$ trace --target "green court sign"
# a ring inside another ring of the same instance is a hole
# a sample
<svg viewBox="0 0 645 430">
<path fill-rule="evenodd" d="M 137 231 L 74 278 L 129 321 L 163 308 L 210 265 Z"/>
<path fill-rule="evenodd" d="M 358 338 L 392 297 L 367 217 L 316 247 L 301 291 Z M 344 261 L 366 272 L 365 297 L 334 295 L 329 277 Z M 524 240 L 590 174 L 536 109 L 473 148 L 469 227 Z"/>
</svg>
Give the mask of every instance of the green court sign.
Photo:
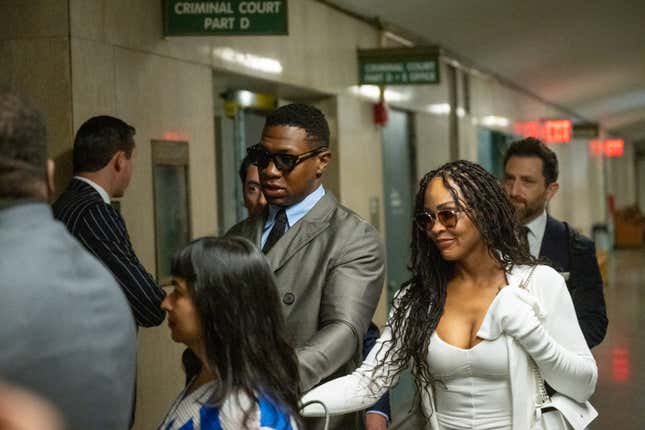
<svg viewBox="0 0 645 430">
<path fill-rule="evenodd" d="M 198 36 L 221 35 L 288 35 L 288 21 L 287 0 L 239 0 L 217 1 L 179 0 L 164 0 L 164 36 Z"/>
<path fill-rule="evenodd" d="M 360 85 L 402 85 L 435 84 L 440 83 L 439 52 L 439 47 L 433 46 L 429 47 L 390 48 L 358 50 L 359 80 Z"/>
</svg>

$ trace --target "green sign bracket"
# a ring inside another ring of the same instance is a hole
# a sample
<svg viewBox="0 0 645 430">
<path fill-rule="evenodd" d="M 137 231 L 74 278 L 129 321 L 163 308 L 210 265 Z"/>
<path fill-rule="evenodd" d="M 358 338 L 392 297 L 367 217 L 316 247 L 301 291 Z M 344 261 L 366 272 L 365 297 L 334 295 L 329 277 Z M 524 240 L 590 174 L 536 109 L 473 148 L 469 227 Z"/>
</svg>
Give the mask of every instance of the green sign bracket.
<svg viewBox="0 0 645 430">
<path fill-rule="evenodd" d="M 424 47 L 396 48 L 358 49 L 359 83 L 363 85 L 405 85 L 436 84 L 440 83 L 440 67 L 439 58 L 441 49 L 437 46 L 428 46 Z"/>
<path fill-rule="evenodd" d="M 288 7 L 287 0 L 234 0 L 212 1 L 188 0 L 162 0 L 164 16 L 163 33 L 164 37 L 177 36 L 190 36 L 273 35 L 288 35 Z"/>
</svg>

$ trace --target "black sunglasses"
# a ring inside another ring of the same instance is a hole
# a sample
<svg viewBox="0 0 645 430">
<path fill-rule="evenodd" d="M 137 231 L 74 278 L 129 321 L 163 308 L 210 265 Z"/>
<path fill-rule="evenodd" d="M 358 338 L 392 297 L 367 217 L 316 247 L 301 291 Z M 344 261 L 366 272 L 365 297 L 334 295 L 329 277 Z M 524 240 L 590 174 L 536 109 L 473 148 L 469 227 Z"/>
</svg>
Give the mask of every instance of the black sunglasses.
<svg viewBox="0 0 645 430">
<path fill-rule="evenodd" d="M 454 228 L 458 221 L 458 214 L 463 211 L 459 209 L 442 209 L 435 213 L 428 212 L 426 211 L 415 214 L 415 222 L 419 229 L 426 231 L 432 229 L 437 219 L 445 228 Z"/>
<path fill-rule="evenodd" d="M 247 149 L 247 153 L 253 164 L 257 166 L 260 170 L 266 168 L 272 160 L 278 170 L 285 172 L 291 172 L 297 165 L 306 160 L 313 157 L 322 152 L 327 151 L 327 146 L 322 146 L 307 152 L 297 155 L 282 153 L 271 153 L 267 151 L 259 143 Z"/>
</svg>

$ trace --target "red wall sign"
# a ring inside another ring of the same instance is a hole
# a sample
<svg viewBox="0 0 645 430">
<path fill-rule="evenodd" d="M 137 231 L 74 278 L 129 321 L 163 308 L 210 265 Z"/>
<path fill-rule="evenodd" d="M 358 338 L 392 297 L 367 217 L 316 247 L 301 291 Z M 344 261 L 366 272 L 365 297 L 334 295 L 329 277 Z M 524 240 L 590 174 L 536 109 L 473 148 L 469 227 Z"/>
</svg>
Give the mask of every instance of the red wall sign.
<svg viewBox="0 0 645 430">
<path fill-rule="evenodd" d="M 515 133 L 525 138 L 528 137 L 535 137 L 547 143 L 566 143 L 570 142 L 572 135 L 572 124 L 570 120 L 566 119 L 562 119 L 560 120 L 531 121 L 515 123 L 514 128 Z"/>
<path fill-rule="evenodd" d="M 589 142 L 589 153 L 593 156 L 601 156 L 603 155 L 607 157 L 619 157 L 623 155 L 624 151 L 624 140 L 620 139 L 612 139 L 604 141 L 598 140 L 593 140 Z"/>
<path fill-rule="evenodd" d="M 598 157 L 602 156 L 604 153 L 604 141 L 600 140 L 593 140 L 589 142 L 589 151 L 590 155 Z"/>
<path fill-rule="evenodd" d="M 624 140 L 620 139 L 614 139 L 610 140 L 606 140 L 604 145 L 605 153 L 606 157 L 619 157 L 623 155 L 624 151 Z"/>
<path fill-rule="evenodd" d="M 547 143 L 567 143 L 571 140 L 572 130 L 572 125 L 570 120 L 548 120 L 544 122 L 544 141 Z"/>
</svg>

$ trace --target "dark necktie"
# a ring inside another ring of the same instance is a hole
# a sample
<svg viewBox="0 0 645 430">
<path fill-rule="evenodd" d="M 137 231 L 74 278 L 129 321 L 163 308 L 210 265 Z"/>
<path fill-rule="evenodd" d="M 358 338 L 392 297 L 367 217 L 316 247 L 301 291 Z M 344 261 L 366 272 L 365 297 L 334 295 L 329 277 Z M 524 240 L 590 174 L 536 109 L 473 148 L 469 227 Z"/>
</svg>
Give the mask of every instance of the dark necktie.
<svg viewBox="0 0 645 430">
<path fill-rule="evenodd" d="M 530 229 L 524 225 L 523 225 L 521 226 L 520 227 L 520 236 L 521 244 L 530 254 L 530 247 L 529 243 L 528 238 L 530 231 Z"/>
<path fill-rule="evenodd" d="M 284 207 L 277 212 L 274 222 L 273 226 L 262 250 L 263 253 L 267 254 L 269 251 L 282 236 L 285 233 L 287 225 L 287 216 Z"/>
</svg>

